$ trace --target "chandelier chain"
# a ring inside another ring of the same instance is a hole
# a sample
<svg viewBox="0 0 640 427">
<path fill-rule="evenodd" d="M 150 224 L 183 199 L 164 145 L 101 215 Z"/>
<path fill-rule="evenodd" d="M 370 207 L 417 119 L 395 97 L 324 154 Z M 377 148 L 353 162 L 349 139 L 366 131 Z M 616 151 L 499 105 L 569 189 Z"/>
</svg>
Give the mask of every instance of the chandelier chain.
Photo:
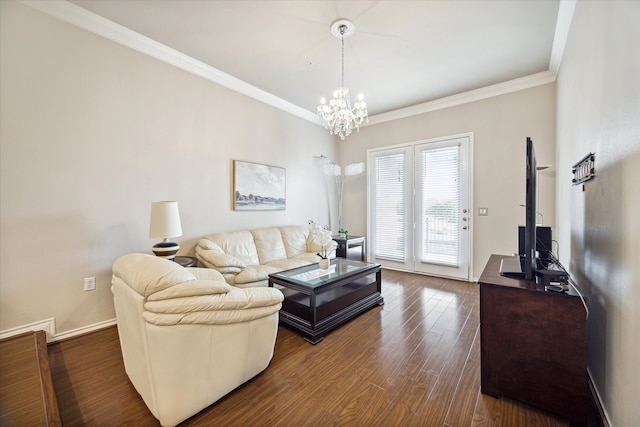
<svg viewBox="0 0 640 427">
<path fill-rule="evenodd" d="M 341 34 L 342 48 L 342 62 L 341 81 L 341 86 L 345 88 L 344 79 L 344 32 L 346 27 L 343 24 L 340 29 Z"/>
</svg>

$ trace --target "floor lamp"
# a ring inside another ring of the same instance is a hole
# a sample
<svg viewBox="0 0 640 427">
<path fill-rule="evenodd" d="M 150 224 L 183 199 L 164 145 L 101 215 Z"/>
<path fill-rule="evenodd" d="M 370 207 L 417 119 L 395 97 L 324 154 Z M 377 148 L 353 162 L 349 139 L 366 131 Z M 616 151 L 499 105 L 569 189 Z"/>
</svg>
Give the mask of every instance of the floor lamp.
<svg viewBox="0 0 640 427">
<path fill-rule="evenodd" d="M 338 197 L 338 232 L 342 232 L 342 205 L 345 181 L 350 177 L 362 174 L 365 170 L 365 166 L 364 162 L 354 162 L 347 164 L 344 168 L 344 173 L 343 175 L 341 166 L 330 160 L 325 155 L 313 156 L 314 165 L 322 170 L 326 175 L 335 177 Z"/>
</svg>

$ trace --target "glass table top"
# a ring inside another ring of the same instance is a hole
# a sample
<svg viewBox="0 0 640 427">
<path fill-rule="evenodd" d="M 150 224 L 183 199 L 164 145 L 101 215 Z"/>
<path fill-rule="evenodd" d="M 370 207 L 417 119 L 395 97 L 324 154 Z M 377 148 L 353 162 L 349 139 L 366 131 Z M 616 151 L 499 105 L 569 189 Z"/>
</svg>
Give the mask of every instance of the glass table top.
<svg viewBox="0 0 640 427">
<path fill-rule="evenodd" d="M 380 266 L 377 264 L 364 262 L 342 258 L 336 258 L 331 260 L 330 268 L 326 269 L 320 269 L 317 263 L 277 273 L 271 274 L 270 277 L 275 277 L 313 287 L 321 285 L 361 271 L 374 268 Z"/>
</svg>

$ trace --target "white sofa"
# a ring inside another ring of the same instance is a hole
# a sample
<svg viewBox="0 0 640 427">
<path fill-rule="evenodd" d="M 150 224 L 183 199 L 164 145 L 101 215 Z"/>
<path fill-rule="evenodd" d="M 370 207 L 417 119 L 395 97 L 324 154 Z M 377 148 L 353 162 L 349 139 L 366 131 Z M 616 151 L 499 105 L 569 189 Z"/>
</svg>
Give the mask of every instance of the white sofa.
<svg viewBox="0 0 640 427">
<path fill-rule="evenodd" d="M 278 313 L 284 296 L 275 288 L 236 289 L 227 284 L 217 271 L 204 268 L 187 269 L 172 261 L 145 254 L 128 254 L 117 259 L 113 267 L 112 288 L 120 340 L 126 373 L 150 410 L 163 426 L 173 426 L 202 410 L 265 369 L 273 356 L 278 324 Z"/>
<path fill-rule="evenodd" d="M 317 254 L 322 250 L 321 246 L 314 242 L 310 235 L 310 228 L 306 226 L 284 226 L 277 227 L 217 233 L 208 235 L 198 241 L 196 248 L 196 255 L 201 266 L 215 269 L 221 273 L 229 284 L 241 288 L 261 286 L 268 286 L 268 274 L 318 262 L 320 258 Z M 327 248 L 330 255 L 334 256 L 337 243 L 332 241 L 331 247 Z"/>
</svg>

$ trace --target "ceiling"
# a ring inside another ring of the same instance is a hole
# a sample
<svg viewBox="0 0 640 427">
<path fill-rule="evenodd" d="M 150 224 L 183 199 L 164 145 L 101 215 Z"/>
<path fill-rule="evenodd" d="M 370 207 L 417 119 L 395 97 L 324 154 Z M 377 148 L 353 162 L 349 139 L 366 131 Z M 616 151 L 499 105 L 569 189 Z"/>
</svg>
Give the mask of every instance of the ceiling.
<svg viewBox="0 0 640 427">
<path fill-rule="evenodd" d="M 328 98 L 340 84 L 341 41 L 330 33 L 330 23 L 339 18 L 348 18 L 355 24 L 355 34 L 345 40 L 345 83 L 354 98 L 362 92 L 372 116 L 428 102 L 547 71 L 550 67 L 560 0 L 448 1 L 315 1 L 130 0 L 124 1 L 100 0 L 71 0 L 74 4 L 158 42 L 314 114 L 321 96 Z"/>
</svg>

